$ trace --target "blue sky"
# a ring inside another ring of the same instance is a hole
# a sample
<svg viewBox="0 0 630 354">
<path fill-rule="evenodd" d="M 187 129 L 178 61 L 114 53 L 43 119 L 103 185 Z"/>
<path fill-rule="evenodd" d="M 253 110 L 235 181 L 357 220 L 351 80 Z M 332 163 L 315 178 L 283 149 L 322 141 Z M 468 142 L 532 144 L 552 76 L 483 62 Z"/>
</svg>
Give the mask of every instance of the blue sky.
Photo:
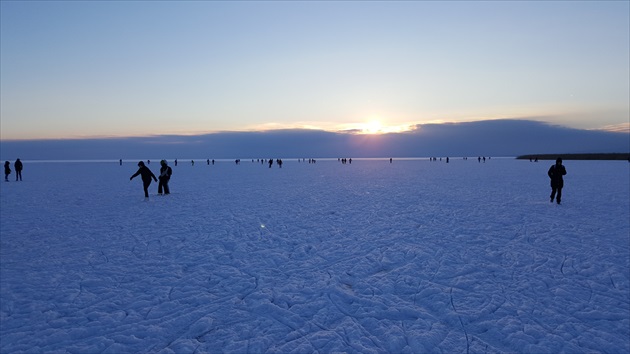
<svg viewBox="0 0 630 354">
<path fill-rule="evenodd" d="M 327 130 L 362 129 L 369 131 L 394 131 L 418 124 L 509 118 L 534 119 L 580 129 L 595 129 L 628 123 L 630 113 L 630 1 L 486 2 L 147 2 L 1 1 L 1 132 L 1 140 L 204 133 L 231 130 L 243 131 L 282 128 L 311 128 Z"/>
</svg>

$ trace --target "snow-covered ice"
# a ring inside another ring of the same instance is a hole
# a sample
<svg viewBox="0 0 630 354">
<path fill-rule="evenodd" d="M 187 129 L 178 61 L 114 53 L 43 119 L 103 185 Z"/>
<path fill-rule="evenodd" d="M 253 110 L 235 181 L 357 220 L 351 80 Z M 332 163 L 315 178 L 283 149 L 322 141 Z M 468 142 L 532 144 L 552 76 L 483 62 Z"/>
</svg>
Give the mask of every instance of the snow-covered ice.
<svg viewBox="0 0 630 354">
<path fill-rule="evenodd" d="M 150 185 L 151 197 L 145 202 L 140 179 L 128 180 L 137 169 L 136 162 L 25 162 L 22 182 L 0 182 L 0 353 L 109 353 L 335 353 L 491 353 L 514 352 L 539 353 L 626 353 L 630 352 L 630 164 L 624 161 L 564 161 L 567 171 L 562 206 L 549 202 L 550 187 L 546 171 L 552 163 L 495 158 L 484 163 L 452 158 L 449 163 L 424 160 L 356 160 L 344 166 L 335 160 L 320 160 L 315 164 L 286 160 L 282 168 L 244 160 L 238 165 L 223 160 L 211 167 L 202 161 L 172 165 L 171 196 L 156 196 L 157 182 Z M 157 174 L 157 160 L 148 166 Z"/>
</svg>

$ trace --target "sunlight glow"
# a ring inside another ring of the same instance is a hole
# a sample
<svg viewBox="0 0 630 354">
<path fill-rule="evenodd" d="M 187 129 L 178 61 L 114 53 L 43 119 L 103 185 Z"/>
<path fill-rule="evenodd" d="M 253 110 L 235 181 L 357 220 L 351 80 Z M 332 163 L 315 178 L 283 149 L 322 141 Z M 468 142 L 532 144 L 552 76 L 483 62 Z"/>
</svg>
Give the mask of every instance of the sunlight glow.
<svg viewBox="0 0 630 354">
<path fill-rule="evenodd" d="M 373 135 L 377 134 L 398 133 L 409 131 L 414 129 L 415 124 L 389 125 L 382 124 L 380 120 L 373 120 L 366 123 L 361 123 L 353 125 L 348 126 L 345 130 L 351 130 L 358 134 L 368 134 Z"/>
<path fill-rule="evenodd" d="M 374 134 L 381 133 L 383 128 L 380 122 L 376 120 L 370 122 L 365 124 L 362 130 L 364 132 L 362 133 L 370 134 Z"/>
</svg>

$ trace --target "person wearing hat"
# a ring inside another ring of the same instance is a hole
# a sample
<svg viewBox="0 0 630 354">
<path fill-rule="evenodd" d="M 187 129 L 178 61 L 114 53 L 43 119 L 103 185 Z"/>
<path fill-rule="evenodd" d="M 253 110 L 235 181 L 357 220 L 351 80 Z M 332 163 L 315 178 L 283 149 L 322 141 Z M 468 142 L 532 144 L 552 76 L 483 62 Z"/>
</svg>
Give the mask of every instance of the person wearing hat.
<svg viewBox="0 0 630 354">
<path fill-rule="evenodd" d="M 138 170 L 135 174 L 130 177 L 130 181 L 131 180 L 140 174 L 143 182 L 143 187 L 145 195 L 145 199 L 149 197 L 148 190 L 148 188 L 151 183 L 151 179 L 152 179 L 157 182 L 157 179 L 150 169 L 146 167 L 143 161 L 138 162 L 139 169 Z"/>
<path fill-rule="evenodd" d="M 562 164 L 562 158 L 558 157 L 555 164 L 550 167 L 548 171 L 548 175 L 551 181 L 551 185 L 552 191 L 550 197 L 550 202 L 554 202 L 554 197 L 556 198 L 557 204 L 560 204 L 561 202 L 563 183 L 563 176 L 567 174 L 565 167 Z"/>
<path fill-rule="evenodd" d="M 163 190 L 164 191 L 164 195 L 166 195 L 170 194 L 170 190 L 168 184 L 169 181 L 172 174 L 172 170 L 170 166 L 169 167 L 166 161 L 167 160 L 161 160 L 160 163 L 161 164 L 159 180 L 158 189 L 158 194 L 161 195 Z"/>
</svg>

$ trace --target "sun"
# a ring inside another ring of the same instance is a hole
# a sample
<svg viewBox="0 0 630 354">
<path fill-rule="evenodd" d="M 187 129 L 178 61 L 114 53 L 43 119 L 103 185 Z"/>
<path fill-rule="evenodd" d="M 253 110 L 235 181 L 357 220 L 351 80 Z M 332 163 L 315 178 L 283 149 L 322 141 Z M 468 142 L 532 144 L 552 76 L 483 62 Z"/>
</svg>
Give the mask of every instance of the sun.
<svg viewBox="0 0 630 354">
<path fill-rule="evenodd" d="M 365 134 L 378 134 L 382 132 L 383 128 L 383 127 L 380 122 L 381 121 L 374 120 L 367 123 L 363 124 L 362 132 Z"/>
<path fill-rule="evenodd" d="M 414 130 L 415 124 L 411 123 L 406 124 L 394 125 L 383 124 L 380 119 L 372 119 L 368 121 L 361 123 L 350 123 L 338 125 L 338 131 L 345 131 L 350 132 L 354 134 L 371 135 L 379 135 L 393 133 L 400 133 L 409 131 Z"/>
</svg>

